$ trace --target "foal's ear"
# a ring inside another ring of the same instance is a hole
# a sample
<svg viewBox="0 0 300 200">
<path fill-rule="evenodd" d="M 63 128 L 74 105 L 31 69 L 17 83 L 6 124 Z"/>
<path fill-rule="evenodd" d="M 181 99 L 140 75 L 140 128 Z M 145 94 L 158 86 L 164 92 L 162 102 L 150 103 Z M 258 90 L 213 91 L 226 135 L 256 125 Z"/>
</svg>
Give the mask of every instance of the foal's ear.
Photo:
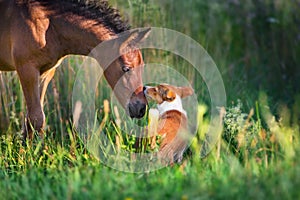
<svg viewBox="0 0 300 200">
<path fill-rule="evenodd" d="M 139 42 L 141 42 L 146 38 L 147 38 L 151 30 L 151 28 L 147 28 L 140 31 L 139 30 L 135 30 L 132 32 L 130 34 L 121 45 L 120 48 L 120 52 L 123 52 L 127 50 L 127 48 L 135 48 Z"/>
<path fill-rule="evenodd" d="M 186 98 L 184 97 L 191 96 L 194 92 L 194 90 L 190 87 L 177 87 L 178 95 L 182 98 Z"/>
</svg>

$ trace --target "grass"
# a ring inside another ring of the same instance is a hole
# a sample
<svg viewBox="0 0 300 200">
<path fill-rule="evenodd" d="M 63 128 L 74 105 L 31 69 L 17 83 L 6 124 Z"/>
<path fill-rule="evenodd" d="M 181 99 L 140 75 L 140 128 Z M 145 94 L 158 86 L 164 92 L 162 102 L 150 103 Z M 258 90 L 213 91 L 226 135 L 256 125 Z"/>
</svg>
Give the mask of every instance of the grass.
<svg viewBox="0 0 300 200">
<path fill-rule="evenodd" d="M 276 122 L 265 103 L 267 95 L 261 94 L 261 99 L 256 112 L 252 114 L 243 113 L 241 103 L 230 106 L 227 110 L 224 120 L 225 125 L 223 139 L 210 153 L 206 158 L 200 159 L 199 152 L 208 121 L 205 117 L 205 109 L 199 108 L 199 125 L 198 133 L 190 148 L 193 155 L 186 158 L 181 165 L 177 165 L 148 173 L 127 173 L 107 167 L 87 151 L 80 139 L 73 135 L 69 129 L 69 138 L 64 138 L 63 142 L 53 138 L 50 133 L 46 138 L 44 145 L 37 138 L 32 144 L 22 145 L 16 135 L 7 134 L 1 137 L 0 164 L 1 189 L 0 194 L 3 199 L 15 199 L 21 197 L 27 199 L 82 199 L 88 198 L 107 199 L 138 199 L 145 198 L 158 199 L 162 197 L 176 199 L 217 199 L 221 198 L 248 199 L 298 199 L 300 194 L 297 189 L 300 185 L 299 144 L 299 126 L 287 126 L 282 122 Z M 267 123 L 268 131 L 263 128 L 262 121 Z M 258 117 L 263 112 L 265 113 L 262 118 Z M 281 112 L 286 113 L 286 109 Z M 281 118 L 286 118 L 284 114 Z"/>
<path fill-rule="evenodd" d="M 108 167 L 91 154 L 78 136 L 72 124 L 72 91 L 76 73 L 83 61 L 83 57 L 74 57 L 64 60 L 49 88 L 45 103 L 45 111 L 47 120 L 46 137 L 43 144 L 37 138 L 31 143 L 21 146 L 20 137 L 25 110 L 23 97 L 18 79 L 15 73 L 0 73 L 0 199 L 142 199 L 230 199 L 300 199 L 300 173 L 300 132 L 299 128 L 300 120 L 299 63 L 299 1 L 268 1 L 264 0 L 240 2 L 236 1 L 203 0 L 199 1 L 180 1 L 130 0 L 129 2 L 115 0 L 114 4 L 130 15 L 131 22 L 136 27 L 146 25 L 168 27 L 185 33 L 198 41 L 208 50 L 222 73 L 226 89 L 228 103 L 223 120 L 223 131 L 220 139 L 207 157 L 200 158 L 201 150 L 209 124 L 210 107 L 209 94 L 201 77 L 190 68 L 188 63 L 180 58 L 161 51 L 144 51 L 146 62 L 166 63 L 182 73 L 194 86 L 199 101 L 197 121 L 199 125 L 189 151 L 183 163 L 152 172 L 140 173 L 126 173 Z M 120 151 L 131 152 L 136 150 L 133 144 L 135 137 L 127 135 L 131 126 L 139 122 L 118 120 L 114 106 L 115 101 L 110 98 L 110 89 L 104 80 L 100 80 L 96 95 L 97 119 L 99 123 L 98 128 L 110 136 L 109 144 L 116 144 L 115 154 Z M 121 155 L 123 165 L 128 166 L 131 160 Z M 110 111 L 105 108 L 104 99 L 109 99 Z M 182 10 L 188 11 L 182 16 Z M 117 110 L 122 116 L 122 109 Z"/>
</svg>

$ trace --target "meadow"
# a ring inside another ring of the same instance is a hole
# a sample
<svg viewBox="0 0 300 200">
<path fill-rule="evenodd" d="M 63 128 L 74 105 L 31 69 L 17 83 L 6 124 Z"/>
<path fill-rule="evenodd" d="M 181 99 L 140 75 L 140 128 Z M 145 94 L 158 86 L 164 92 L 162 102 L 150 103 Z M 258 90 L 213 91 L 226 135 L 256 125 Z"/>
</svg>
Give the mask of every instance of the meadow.
<svg viewBox="0 0 300 200">
<path fill-rule="evenodd" d="M 201 157 L 201 150 L 210 122 L 211 101 L 208 90 L 202 77 L 183 59 L 168 52 L 149 50 L 143 51 L 146 63 L 164 63 L 183 75 L 195 89 L 198 103 L 194 109 L 198 111 L 196 118 L 198 124 L 196 134 L 182 163 L 150 172 L 138 173 L 129 173 L 111 168 L 90 153 L 78 135 L 73 123 L 72 112 L 72 92 L 76 75 L 85 58 L 77 56 L 69 57 L 63 61 L 48 89 L 45 105 L 46 120 L 47 124 L 44 144 L 38 139 L 22 145 L 21 139 L 21 130 L 25 112 L 24 99 L 16 73 L 0 71 L 0 199 L 183 199 L 300 199 L 300 129 L 300 55 L 300 0 L 278 0 L 274 1 L 262 0 L 230 0 L 226 1 L 216 0 L 187 0 L 183 1 L 167 0 L 163 1 L 153 0 L 112 0 L 111 4 L 118 7 L 134 28 L 148 26 L 169 28 L 183 33 L 191 37 L 205 48 L 216 64 L 222 76 L 226 90 L 227 104 L 222 115 L 223 129 L 220 138 L 208 155 Z M 109 142 L 124 151 L 132 152 L 136 150 L 134 146 L 134 136 L 128 136 L 130 124 L 140 122 L 124 121 L 120 122 L 111 98 L 111 91 L 105 80 L 101 79 L 96 94 L 97 119 L 100 123 L 99 129 L 109 135 Z M 128 165 L 129 161 L 124 158 L 123 165 Z M 124 127 L 120 131 L 120 123 Z"/>
</svg>

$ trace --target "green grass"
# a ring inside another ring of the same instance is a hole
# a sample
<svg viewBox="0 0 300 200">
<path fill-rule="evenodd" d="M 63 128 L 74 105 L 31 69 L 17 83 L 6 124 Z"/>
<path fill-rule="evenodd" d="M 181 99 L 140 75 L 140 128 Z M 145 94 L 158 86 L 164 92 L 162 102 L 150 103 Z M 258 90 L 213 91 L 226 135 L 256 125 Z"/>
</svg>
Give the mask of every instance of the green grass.
<svg viewBox="0 0 300 200">
<path fill-rule="evenodd" d="M 265 95 L 261 93 L 261 98 L 258 104 L 257 112 L 251 114 L 243 113 L 241 103 L 228 107 L 224 120 L 225 125 L 223 138 L 207 157 L 200 159 L 199 152 L 204 138 L 203 133 L 209 122 L 205 117 L 205 109 L 199 109 L 199 125 L 198 133 L 190 148 L 193 155 L 187 156 L 181 165 L 176 165 L 148 173 L 142 173 L 132 174 L 112 169 L 106 166 L 88 152 L 82 144 L 80 139 L 73 135 L 72 131 L 68 130 L 69 137 L 63 139 L 63 143 L 48 134 L 43 145 L 37 138 L 32 144 L 21 145 L 19 138 L 15 135 L 8 134 L 1 137 L 0 164 L 1 189 L 0 194 L 3 199 L 13 199 L 17 198 L 34 199 L 89 199 L 93 198 L 102 199 L 138 199 L 145 198 L 158 199 L 165 197 L 176 199 L 217 199 L 221 198 L 248 199 L 298 199 L 300 194 L 297 189 L 300 185 L 300 163 L 298 157 L 300 152 L 299 143 L 299 126 L 285 125 L 286 121 L 276 122 L 268 109 Z M 285 119 L 287 110 L 283 107 L 281 119 Z M 266 123 L 267 130 L 262 127 L 262 122 Z"/>
<path fill-rule="evenodd" d="M 83 61 L 83 57 L 72 57 L 63 61 L 49 87 L 45 103 L 45 109 L 47 124 L 44 144 L 37 138 L 31 143 L 20 145 L 21 129 L 25 113 L 24 99 L 16 73 L 0 72 L 0 199 L 189 199 L 300 199 L 300 175 L 300 114 L 299 67 L 300 63 L 299 26 L 299 1 L 279 1 L 256 0 L 243 2 L 237 1 L 206 0 L 196 1 L 178 1 L 132 0 L 113 2 L 125 12 L 129 14 L 133 27 L 148 26 L 159 26 L 171 28 L 187 34 L 196 40 L 206 48 L 216 63 L 223 77 L 226 89 L 228 103 L 223 120 L 223 131 L 220 139 L 207 157 L 200 158 L 201 150 L 210 121 L 210 105 L 209 94 L 201 77 L 195 73 L 188 63 L 178 57 L 162 51 L 144 51 L 146 62 L 166 63 L 182 73 L 193 84 L 199 100 L 198 113 L 198 130 L 183 163 L 146 173 L 126 173 L 108 167 L 91 154 L 78 136 L 72 124 L 72 91 L 77 70 Z M 133 145 L 135 138 L 127 135 L 130 125 L 139 122 L 127 121 L 118 121 L 113 106 L 108 114 L 103 105 L 104 99 L 108 99 L 110 104 L 115 104 L 110 98 L 110 89 L 102 79 L 96 92 L 97 120 L 103 125 L 96 127 L 110 136 L 109 142 L 116 145 L 115 153 L 136 151 Z M 125 166 L 132 161 L 119 155 Z"/>
</svg>

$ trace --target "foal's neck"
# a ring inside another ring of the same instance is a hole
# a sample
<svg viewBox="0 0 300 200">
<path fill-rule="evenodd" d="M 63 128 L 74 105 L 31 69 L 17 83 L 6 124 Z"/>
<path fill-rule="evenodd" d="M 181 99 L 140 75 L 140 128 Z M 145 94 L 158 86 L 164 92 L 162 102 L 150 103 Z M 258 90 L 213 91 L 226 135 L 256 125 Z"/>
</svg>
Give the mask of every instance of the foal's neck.
<svg viewBox="0 0 300 200">
<path fill-rule="evenodd" d="M 102 42 L 106 40 L 110 40 L 117 35 L 108 29 L 108 28 L 101 24 L 96 24 L 96 22 L 92 20 L 85 19 L 79 16 L 72 15 L 63 19 L 58 19 L 54 22 L 58 25 L 55 27 L 60 29 L 58 37 L 60 41 L 61 46 L 65 48 L 64 54 L 69 54 L 88 55 L 91 51 L 93 49 Z"/>
</svg>

